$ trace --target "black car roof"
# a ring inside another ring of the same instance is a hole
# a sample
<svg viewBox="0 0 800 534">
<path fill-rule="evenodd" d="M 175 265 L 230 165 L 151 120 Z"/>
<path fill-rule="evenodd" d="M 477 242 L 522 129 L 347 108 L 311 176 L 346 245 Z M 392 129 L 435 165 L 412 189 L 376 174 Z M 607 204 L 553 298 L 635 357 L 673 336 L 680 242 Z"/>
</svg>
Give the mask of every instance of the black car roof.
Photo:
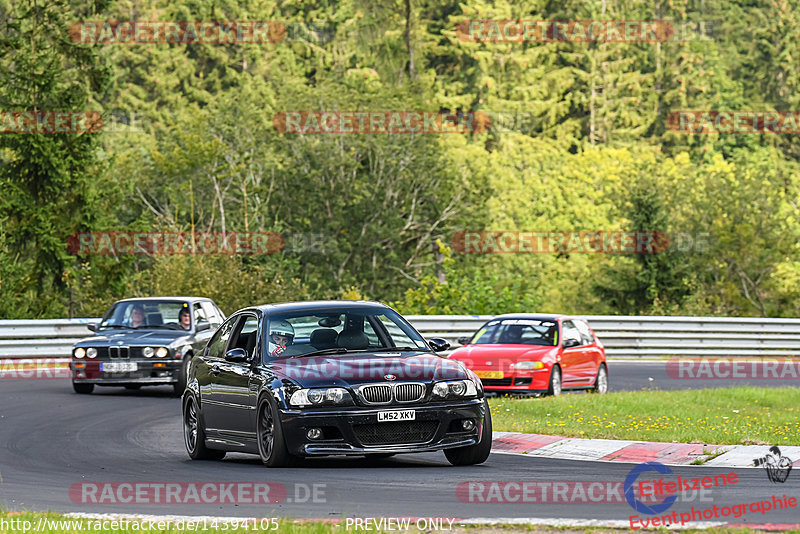
<svg viewBox="0 0 800 534">
<path fill-rule="evenodd" d="M 392 309 L 380 302 L 370 301 L 326 300 L 324 301 L 306 301 L 266 304 L 245 308 L 245 310 L 259 310 L 266 313 L 279 313 L 303 311 L 311 311 L 333 309 L 345 307 L 360 309 Z"/>
<path fill-rule="evenodd" d="M 139 301 L 163 301 L 167 300 L 184 301 L 197 301 L 201 300 L 206 301 L 214 301 L 207 297 L 183 296 L 164 296 L 162 297 L 134 297 L 123 299 L 118 300 L 117 302 Z"/>
<path fill-rule="evenodd" d="M 571 317 L 561 314 L 531 313 L 513 313 L 509 314 L 504 314 L 493 317 L 490 321 L 493 321 L 499 319 L 527 319 L 549 321 L 556 321 L 560 319 L 570 319 Z"/>
</svg>

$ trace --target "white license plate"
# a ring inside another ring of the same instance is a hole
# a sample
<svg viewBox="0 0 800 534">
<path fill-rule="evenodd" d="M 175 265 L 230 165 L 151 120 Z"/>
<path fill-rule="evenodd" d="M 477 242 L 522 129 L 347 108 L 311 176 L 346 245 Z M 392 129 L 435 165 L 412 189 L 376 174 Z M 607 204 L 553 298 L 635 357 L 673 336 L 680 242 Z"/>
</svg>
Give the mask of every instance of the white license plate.
<svg viewBox="0 0 800 534">
<path fill-rule="evenodd" d="M 415 420 L 415 410 L 404 410 L 402 411 L 388 411 L 378 412 L 377 417 L 377 422 L 396 421 L 410 421 Z"/>
<path fill-rule="evenodd" d="M 138 367 L 137 362 L 100 362 L 100 370 L 104 372 L 133 372 L 137 371 Z"/>
</svg>

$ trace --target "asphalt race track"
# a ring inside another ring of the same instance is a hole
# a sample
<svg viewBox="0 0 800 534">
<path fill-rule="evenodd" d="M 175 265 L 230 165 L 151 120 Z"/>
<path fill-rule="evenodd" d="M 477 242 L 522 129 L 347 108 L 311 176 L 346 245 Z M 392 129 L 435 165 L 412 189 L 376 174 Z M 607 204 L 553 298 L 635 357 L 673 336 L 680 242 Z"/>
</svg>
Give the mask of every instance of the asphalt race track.
<svg viewBox="0 0 800 534">
<path fill-rule="evenodd" d="M 451 467 L 441 453 L 400 456 L 382 460 L 348 459 L 315 459 L 291 469 L 266 469 L 255 456 L 231 455 L 219 463 L 190 461 L 183 446 L 179 401 L 169 396 L 169 388 L 145 388 L 137 392 L 114 388 L 99 388 L 90 396 L 73 394 L 68 379 L 0 380 L 0 506 L 14 510 L 260 517 L 348 518 L 355 517 L 546 518 L 616 520 L 627 521 L 633 513 L 618 484 L 615 502 L 498 503 L 469 502 L 464 493 L 456 494 L 460 482 L 522 481 L 545 482 L 601 481 L 607 487 L 622 482 L 634 465 L 597 462 L 569 461 L 495 453 L 481 466 Z M 286 487 L 286 500 L 277 504 L 100 504 L 82 503 L 69 489 L 81 482 L 107 483 L 232 482 L 277 482 Z M 771 483 L 763 469 L 737 469 L 738 483 L 679 500 L 670 511 L 686 512 L 690 509 L 731 506 L 784 495 L 798 497 L 799 475 L 793 472 L 785 483 Z M 749 513 L 730 522 L 763 523 L 796 523 L 798 508 Z M 720 468 L 672 467 L 673 473 L 685 478 L 727 473 Z M 630 377 L 612 368 L 612 376 L 636 389 L 642 376 L 655 374 L 647 365 Z M 308 494 L 315 484 L 319 485 L 316 500 Z"/>
</svg>

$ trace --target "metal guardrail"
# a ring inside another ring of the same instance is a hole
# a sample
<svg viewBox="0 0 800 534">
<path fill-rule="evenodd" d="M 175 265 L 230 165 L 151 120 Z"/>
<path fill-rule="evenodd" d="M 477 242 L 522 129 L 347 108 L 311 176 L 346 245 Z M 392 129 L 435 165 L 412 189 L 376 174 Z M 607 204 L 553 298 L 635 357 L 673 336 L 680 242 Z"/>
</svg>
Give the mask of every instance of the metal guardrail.
<svg viewBox="0 0 800 534">
<path fill-rule="evenodd" d="M 647 358 L 669 356 L 712 357 L 718 356 L 753 357 L 800 356 L 800 319 L 787 319 L 639 316 L 580 316 L 587 321 L 605 346 L 608 357 L 625 358 Z M 69 357 L 72 345 L 78 340 L 91 335 L 87 325 L 100 319 L 81 319 L 33 320 L 0 320 L 0 358 Z M 442 337 L 457 347 L 457 338 L 470 335 L 493 316 L 487 315 L 461 315 L 419 316 L 405 316 L 426 337 Z"/>
</svg>

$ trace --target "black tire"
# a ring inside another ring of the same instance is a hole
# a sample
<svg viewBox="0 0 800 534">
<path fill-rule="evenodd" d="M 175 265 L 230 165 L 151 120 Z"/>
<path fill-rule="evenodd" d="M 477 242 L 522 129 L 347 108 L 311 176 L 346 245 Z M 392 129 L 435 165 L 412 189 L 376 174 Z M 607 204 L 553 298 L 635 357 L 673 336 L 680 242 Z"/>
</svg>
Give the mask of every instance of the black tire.
<svg viewBox="0 0 800 534">
<path fill-rule="evenodd" d="M 225 451 L 210 449 L 205 445 L 205 439 L 204 424 L 193 396 L 186 401 L 183 412 L 184 442 L 187 452 L 192 460 L 221 460 L 226 455 Z"/>
<path fill-rule="evenodd" d="M 608 392 L 608 374 L 607 369 L 605 363 L 602 363 L 599 368 L 596 378 L 594 387 L 590 391 L 597 394 L 604 394 Z"/>
<path fill-rule="evenodd" d="M 124 386 L 126 390 L 133 390 L 133 391 L 142 389 L 140 384 L 128 384 Z"/>
<path fill-rule="evenodd" d="M 75 392 L 79 394 L 91 394 L 95 388 L 94 384 L 86 383 L 79 383 L 73 382 L 73 388 Z"/>
<path fill-rule="evenodd" d="M 288 452 L 275 400 L 268 395 L 259 400 L 257 412 L 257 439 L 259 455 L 263 464 L 268 467 L 285 467 L 293 464 L 295 458 Z"/>
<path fill-rule="evenodd" d="M 178 382 L 173 383 L 173 397 L 181 397 L 183 394 L 186 388 L 188 376 L 188 369 L 192 358 L 192 354 L 187 354 L 182 361 L 180 369 L 177 374 Z"/>
<path fill-rule="evenodd" d="M 551 372 L 547 394 L 549 396 L 557 396 L 561 395 L 562 391 L 562 375 L 560 367 L 558 365 L 554 365 Z"/>
<path fill-rule="evenodd" d="M 490 409 L 487 401 L 484 400 L 485 415 L 484 416 L 481 441 L 474 445 L 450 449 L 446 449 L 444 453 L 448 461 L 455 466 L 460 466 L 481 464 L 487 460 L 491 451 L 492 441 L 492 425 Z"/>
</svg>

